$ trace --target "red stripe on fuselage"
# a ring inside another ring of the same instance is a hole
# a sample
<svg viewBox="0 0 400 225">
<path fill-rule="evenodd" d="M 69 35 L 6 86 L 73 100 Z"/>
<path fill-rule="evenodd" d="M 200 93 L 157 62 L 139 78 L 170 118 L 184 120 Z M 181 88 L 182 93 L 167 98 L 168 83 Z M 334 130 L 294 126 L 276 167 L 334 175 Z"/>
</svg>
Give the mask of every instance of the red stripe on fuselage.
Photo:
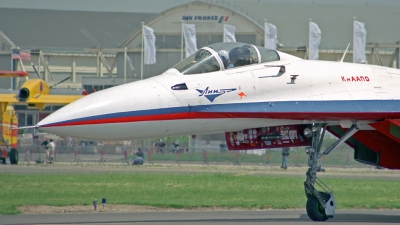
<svg viewBox="0 0 400 225">
<path fill-rule="evenodd" d="M 134 116 L 122 117 L 108 118 L 92 119 L 87 119 L 79 121 L 69 121 L 44 125 L 41 127 L 53 127 L 66 126 L 87 125 L 104 124 L 117 123 L 136 122 L 157 121 L 178 120 L 187 119 L 219 119 L 230 118 L 269 119 L 298 120 L 319 120 L 323 121 L 352 120 L 378 120 L 400 118 L 400 112 L 395 112 L 391 113 L 389 112 L 381 113 L 377 112 L 357 113 L 317 113 L 319 112 L 311 113 L 298 112 L 266 113 L 239 113 L 235 112 L 231 113 L 225 112 L 186 112 L 182 113 L 167 114 L 155 115 Z"/>
</svg>

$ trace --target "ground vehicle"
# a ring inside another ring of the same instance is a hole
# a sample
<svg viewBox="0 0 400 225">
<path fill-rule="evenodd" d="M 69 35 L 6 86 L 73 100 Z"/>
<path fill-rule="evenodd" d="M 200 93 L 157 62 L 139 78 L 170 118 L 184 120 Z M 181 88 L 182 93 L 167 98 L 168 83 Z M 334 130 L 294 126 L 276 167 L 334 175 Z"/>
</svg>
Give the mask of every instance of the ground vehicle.
<svg viewBox="0 0 400 225">
<path fill-rule="evenodd" d="M 16 129 L 18 125 L 16 114 L 13 107 L 9 106 L 4 106 L 2 103 L 2 107 L 0 113 L 0 119 L 1 117 L 0 126 L 0 157 L 1 163 L 5 164 L 7 156 L 10 156 L 10 164 L 17 164 L 18 160 L 17 141 L 18 130 Z"/>
</svg>

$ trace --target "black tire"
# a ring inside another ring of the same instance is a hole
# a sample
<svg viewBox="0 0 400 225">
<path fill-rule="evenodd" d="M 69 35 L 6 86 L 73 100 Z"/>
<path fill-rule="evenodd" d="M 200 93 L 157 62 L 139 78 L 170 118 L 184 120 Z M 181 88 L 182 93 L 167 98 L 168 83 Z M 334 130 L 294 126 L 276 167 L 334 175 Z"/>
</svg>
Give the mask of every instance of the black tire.
<svg viewBox="0 0 400 225">
<path fill-rule="evenodd" d="M 10 159 L 10 163 L 13 164 L 18 164 L 19 158 L 18 152 L 17 149 L 13 148 L 12 148 L 9 154 Z"/>
<path fill-rule="evenodd" d="M 328 218 L 325 213 L 325 209 L 319 202 L 315 196 L 309 196 L 306 204 L 306 208 L 307 214 L 311 220 L 316 221 L 326 221 Z M 321 197 L 326 201 L 328 201 L 330 197 L 330 195 L 326 193 L 322 192 L 320 192 Z"/>
</svg>

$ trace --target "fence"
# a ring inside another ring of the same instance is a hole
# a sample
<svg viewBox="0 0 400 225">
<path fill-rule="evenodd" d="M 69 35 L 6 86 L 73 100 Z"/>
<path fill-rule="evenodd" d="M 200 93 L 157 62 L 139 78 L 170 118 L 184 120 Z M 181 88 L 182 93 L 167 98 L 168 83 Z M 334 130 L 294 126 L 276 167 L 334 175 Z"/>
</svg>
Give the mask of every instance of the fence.
<svg viewBox="0 0 400 225">
<path fill-rule="evenodd" d="M 189 152 L 184 149 L 175 149 L 175 151 L 169 151 L 159 152 L 152 147 L 140 147 L 144 152 L 145 164 L 164 163 L 169 163 L 174 164 L 185 163 L 209 165 L 216 164 L 236 165 L 239 166 L 244 164 L 265 165 L 276 166 L 281 164 L 282 160 L 282 149 L 266 150 L 228 151 L 197 149 L 193 149 Z M 112 163 L 131 164 L 136 157 L 136 148 L 129 147 L 114 146 L 114 148 L 104 148 L 104 146 L 77 146 L 79 147 L 56 146 L 55 150 L 52 154 L 54 163 L 60 162 L 81 163 Z M 338 149 L 330 154 L 321 158 L 320 164 L 327 166 L 362 166 L 364 165 L 353 160 L 353 150 L 345 149 Z M 20 161 L 30 163 L 45 163 L 49 161 L 45 149 L 39 146 L 31 145 L 32 146 L 21 147 L 18 149 L 20 156 Z M 286 159 L 289 167 L 298 166 L 307 166 L 308 155 L 300 148 L 295 148 L 290 150 L 290 154 Z"/>
</svg>

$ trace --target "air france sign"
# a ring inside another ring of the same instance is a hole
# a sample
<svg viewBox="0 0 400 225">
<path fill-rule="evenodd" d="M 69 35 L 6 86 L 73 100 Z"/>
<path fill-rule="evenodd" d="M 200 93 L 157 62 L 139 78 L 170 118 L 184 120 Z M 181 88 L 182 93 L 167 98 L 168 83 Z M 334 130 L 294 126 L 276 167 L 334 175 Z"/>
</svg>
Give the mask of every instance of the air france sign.
<svg viewBox="0 0 400 225">
<path fill-rule="evenodd" d="M 182 18 L 183 21 L 190 21 L 207 22 L 214 22 L 223 23 L 228 21 L 229 16 L 220 16 L 212 15 L 214 16 L 206 15 L 194 15 L 196 16 L 183 15 Z"/>
</svg>

